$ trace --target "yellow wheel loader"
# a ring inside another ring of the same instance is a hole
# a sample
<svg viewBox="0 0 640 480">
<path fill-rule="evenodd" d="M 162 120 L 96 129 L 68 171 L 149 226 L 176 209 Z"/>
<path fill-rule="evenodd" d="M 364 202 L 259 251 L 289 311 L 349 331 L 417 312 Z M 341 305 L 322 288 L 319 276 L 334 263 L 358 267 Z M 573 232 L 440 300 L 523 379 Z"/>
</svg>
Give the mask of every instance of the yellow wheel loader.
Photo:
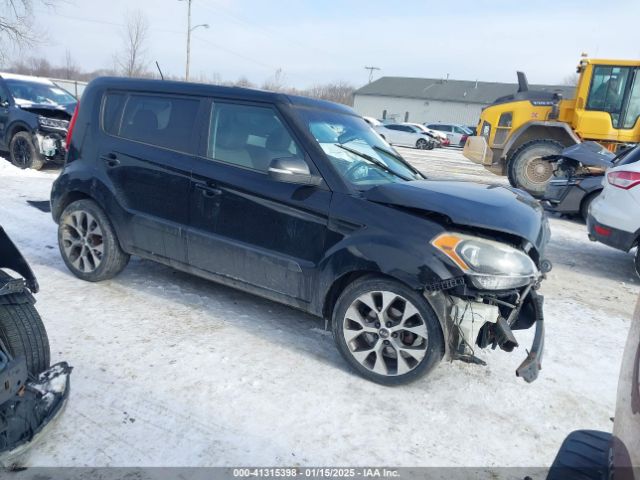
<svg viewBox="0 0 640 480">
<path fill-rule="evenodd" d="M 507 175 L 512 185 L 525 190 L 537 197 L 543 196 L 547 184 L 554 174 L 554 162 L 546 157 L 555 155 L 568 146 L 587 140 L 599 142 L 609 150 L 616 151 L 621 145 L 640 142 L 640 61 L 593 59 L 582 58 L 578 66 L 579 77 L 574 99 L 564 99 L 558 93 L 530 90 L 526 77 L 522 72 L 518 72 L 518 90 L 515 94 L 500 98 L 482 111 L 477 130 L 478 135 L 467 139 L 464 149 L 464 156 L 499 175 Z"/>
</svg>

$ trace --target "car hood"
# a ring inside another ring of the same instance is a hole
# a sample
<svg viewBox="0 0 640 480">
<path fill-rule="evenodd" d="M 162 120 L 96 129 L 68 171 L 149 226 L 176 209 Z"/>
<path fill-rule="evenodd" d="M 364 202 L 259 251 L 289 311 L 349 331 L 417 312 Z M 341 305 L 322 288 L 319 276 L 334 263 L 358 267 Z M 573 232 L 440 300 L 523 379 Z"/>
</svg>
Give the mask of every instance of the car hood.
<svg viewBox="0 0 640 480">
<path fill-rule="evenodd" d="M 408 182 L 387 184 L 375 187 L 364 193 L 365 198 L 373 202 L 436 213 L 444 215 L 457 225 L 507 233 L 528 240 L 541 252 L 549 236 L 547 221 L 543 210 L 539 203 L 527 193 L 520 190 L 506 186 L 457 181 L 417 180 Z"/>
<path fill-rule="evenodd" d="M 64 112 L 70 116 L 72 116 L 75 108 L 76 107 L 76 103 L 65 104 L 57 105 L 50 104 L 34 103 L 23 100 L 16 100 L 16 105 L 22 109 L 27 111 L 31 111 L 37 114 L 45 114 L 45 116 L 47 112 Z"/>
<path fill-rule="evenodd" d="M 551 156 L 554 159 L 566 158 L 580 163 L 585 166 L 603 167 L 606 168 L 610 167 L 616 155 L 595 142 L 583 142 L 564 149 L 560 154 Z"/>
</svg>

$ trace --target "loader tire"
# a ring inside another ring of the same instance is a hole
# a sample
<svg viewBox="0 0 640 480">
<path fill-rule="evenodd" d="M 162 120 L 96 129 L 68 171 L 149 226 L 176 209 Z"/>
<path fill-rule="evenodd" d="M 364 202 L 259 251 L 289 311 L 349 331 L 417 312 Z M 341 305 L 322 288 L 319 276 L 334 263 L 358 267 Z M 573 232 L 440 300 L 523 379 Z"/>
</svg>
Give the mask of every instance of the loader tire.
<svg viewBox="0 0 640 480">
<path fill-rule="evenodd" d="M 523 144 L 514 151 L 509 157 L 507 165 L 507 170 L 509 182 L 512 186 L 526 191 L 536 198 L 541 198 L 544 194 L 548 183 L 554 175 L 552 162 L 543 159 L 543 157 L 560 153 L 566 146 L 554 140 L 548 139 L 536 139 Z"/>
<path fill-rule="evenodd" d="M 36 375 L 49 368 L 50 362 L 50 350 L 48 338 L 42 319 L 34 306 L 35 300 L 28 292 L 0 296 L 0 339 L 4 347 L 13 358 L 25 357 L 29 374 Z M 7 274 L 0 271 L 0 281 L 11 277 Z"/>
</svg>

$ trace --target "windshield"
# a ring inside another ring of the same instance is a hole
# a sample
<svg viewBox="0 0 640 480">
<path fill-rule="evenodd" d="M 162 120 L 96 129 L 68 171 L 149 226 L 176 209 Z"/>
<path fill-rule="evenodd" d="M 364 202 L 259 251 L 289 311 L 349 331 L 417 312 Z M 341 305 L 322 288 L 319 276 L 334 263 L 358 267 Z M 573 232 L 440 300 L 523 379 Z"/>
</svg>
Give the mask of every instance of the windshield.
<svg viewBox="0 0 640 480">
<path fill-rule="evenodd" d="M 18 104 L 27 102 L 36 104 L 65 105 L 75 103 L 76 99 L 68 92 L 52 84 L 50 84 L 13 79 L 6 79 L 5 81 L 13 97 Z"/>
<path fill-rule="evenodd" d="M 328 111 L 300 108 L 299 110 L 309 130 L 339 173 L 345 180 L 360 190 L 367 189 L 377 185 L 395 182 L 400 182 L 425 178 L 404 161 L 362 118 L 356 116 Z"/>
</svg>

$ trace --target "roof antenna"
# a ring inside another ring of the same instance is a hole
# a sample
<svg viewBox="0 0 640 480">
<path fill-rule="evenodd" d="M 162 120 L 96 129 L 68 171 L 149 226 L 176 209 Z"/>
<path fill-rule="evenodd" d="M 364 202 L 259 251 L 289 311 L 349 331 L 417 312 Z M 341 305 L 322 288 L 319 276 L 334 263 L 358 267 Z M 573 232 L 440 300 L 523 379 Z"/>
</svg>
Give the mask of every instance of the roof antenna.
<svg viewBox="0 0 640 480">
<path fill-rule="evenodd" d="M 158 70 L 162 80 L 164 80 L 164 77 L 159 64 L 158 61 L 155 61 L 156 66 Z"/>
</svg>

